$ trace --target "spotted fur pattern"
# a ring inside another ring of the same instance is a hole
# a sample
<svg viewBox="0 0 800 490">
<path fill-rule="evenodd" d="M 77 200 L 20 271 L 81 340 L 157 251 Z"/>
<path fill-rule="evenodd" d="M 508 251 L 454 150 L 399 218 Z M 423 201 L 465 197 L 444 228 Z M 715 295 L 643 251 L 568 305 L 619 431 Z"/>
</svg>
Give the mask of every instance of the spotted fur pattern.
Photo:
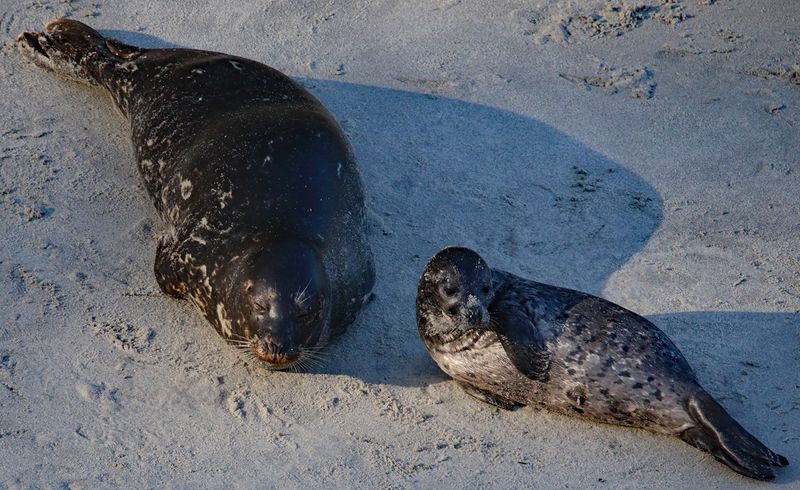
<svg viewBox="0 0 800 490">
<path fill-rule="evenodd" d="M 774 478 L 773 468 L 788 465 L 787 459 L 771 450 L 743 428 L 700 386 L 691 367 L 677 348 L 662 331 L 643 317 L 603 299 L 580 292 L 530 281 L 500 270 L 491 270 L 492 287 L 484 296 L 491 318 L 488 324 L 467 324 L 443 310 L 437 292 L 441 285 L 437 281 L 442 270 L 456 270 L 446 275 L 451 284 L 454 277 L 471 277 L 459 270 L 459 264 L 488 268 L 483 259 L 471 250 L 451 247 L 440 251 L 428 264 L 420 280 L 417 298 L 417 315 L 420 334 L 433 359 L 473 397 L 502 408 L 514 409 L 522 405 L 530 405 L 599 422 L 635 427 L 679 437 L 686 442 L 709 453 L 735 471 L 752 478 L 766 480 Z M 476 285 L 462 282 L 453 288 L 462 291 L 474 291 Z"/>
<path fill-rule="evenodd" d="M 43 33 L 23 33 L 18 40 L 20 52 L 37 64 L 66 77 L 106 89 L 130 123 L 135 155 L 147 191 L 167 227 L 158 237 L 155 264 L 155 276 L 164 293 L 191 301 L 223 337 L 242 339 L 248 308 L 230 303 L 232 289 L 243 286 L 230 277 L 249 252 L 277 242 L 295 241 L 316 250 L 329 282 L 331 292 L 320 337 L 322 342 L 354 321 L 374 283 L 373 258 L 366 238 L 363 193 L 355 158 L 338 124 L 318 101 L 290 78 L 261 63 L 225 54 L 186 49 L 142 49 L 106 39 L 87 26 L 74 20 L 61 19 L 48 23 Z"/>
</svg>

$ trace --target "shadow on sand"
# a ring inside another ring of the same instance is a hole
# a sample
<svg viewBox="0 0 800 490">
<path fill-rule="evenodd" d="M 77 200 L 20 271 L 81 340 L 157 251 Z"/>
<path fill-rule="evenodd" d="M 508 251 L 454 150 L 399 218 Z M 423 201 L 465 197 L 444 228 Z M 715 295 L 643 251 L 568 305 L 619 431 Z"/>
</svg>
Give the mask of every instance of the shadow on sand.
<svg viewBox="0 0 800 490">
<path fill-rule="evenodd" d="M 324 80 L 299 79 L 332 112 L 347 133 L 359 160 L 366 189 L 371 226 L 370 232 L 378 270 L 376 297 L 353 326 L 328 349 L 329 361 L 314 373 L 358 377 L 366 382 L 421 387 L 447 379 L 430 358 L 419 339 L 415 319 L 415 296 L 418 277 L 427 259 L 443 246 L 457 244 L 473 247 L 486 257 L 490 264 L 540 281 L 599 294 L 610 276 L 645 245 L 662 220 L 661 199 L 654 189 L 633 173 L 552 126 L 517 113 L 436 95 Z M 740 409 L 761 422 L 757 432 L 765 435 L 769 428 L 785 435 L 783 443 L 798 438 L 786 423 L 797 408 L 797 373 L 800 369 L 798 314 L 734 312 L 695 312 L 654 315 L 649 318 L 673 339 L 697 371 L 701 382 L 736 416 Z M 122 31 L 102 31 L 106 35 L 143 47 L 181 48 L 146 34 Z M 754 417 L 749 409 L 763 409 L 762 395 L 773 415 Z"/>
<path fill-rule="evenodd" d="M 548 124 L 508 111 L 444 97 L 398 90 L 320 80 L 301 80 L 333 113 L 342 124 L 358 156 L 367 193 L 371 222 L 371 238 L 376 256 L 379 281 L 374 302 L 366 308 L 360 319 L 334 348 L 334 359 L 323 372 L 358 376 L 366 381 L 405 385 L 423 385 L 442 376 L 427 354 L 417 336 L 414 305 L 417 281 L 427 259 L 444 245 L 468 245 L 483 254 L 491 265 L 542 281 L 599 294 L 610 275 L 644 246 L 661 221 L 661 201 L 657 193 L 639 177 Z"/>
<path fill-rule="evenodd" d="M 654 189 L 636 175 L 552 126 L 513 112 L 436 95 L 325 80 L 299 79 L 335 116 L 347 134 L 359 161 L 366 190 L 371 226 L 370 232 L 378 270 L 376 297 L 346 334 L 328 349 L 331 360 L 317 372 L 355 376 L 367 382 L 422 386 L 444 377 L 427 354 L 416 332 L 415 297 L 418 278 L 426 260 L 444 245 L 467 245 L 479 251 L 492 265 L 541 281 L 599 294 L 608 277 L 641 249 L 661 222 L 661 201 Z M 135 45 L 151 48 L 181 47 L 144 33 L 106 30 L 102 34 Z"/>
<path fill-rule="evenodd" d="M 379 278 L 374 302 L 367 306 L 358 321 L 330 349 L 331 361 L 317 372 L 358 377 L 367 382 L 419 386 L 446 379 L 427 354 L 416 332 L 414 305 L 417 279 L 428 257 L 445 245 L 461 244 L 476 248 L 493 265 L 541 281 L 599 294 L 608 278 L 647 242 L 662 220 L 661 199 L 654 189 L 636 175 L 554 127 L 513 112 L 436 95 L 325 80 L 299 79 L 337 118 L 350 139 L 360 163 L 366 191 Z M 787 374 L 800 370 L 800 354 L 788 348 L 800 344 L 800 334 L 794 330 L 800 315 L 738 312 L 697 312 L 655 315 L 650 319 L 671 336 L 712 390 L 734 383 L 745 392 L 740 372 L 749 370 L 755 383 L 763 362 L 752 359 L 780 359 L 794 367 Z M 182 47 L 144 33 L 106 30 L 101 33 L 135 45 L 152 48 Z M 721 337 L 730 338 L 723 353 L 716 346 Z M 776 345 L 774 339 L 789 336 L 796 341 Z M 729 390 L 733 398 L 744 396 Z"/>
</svg>

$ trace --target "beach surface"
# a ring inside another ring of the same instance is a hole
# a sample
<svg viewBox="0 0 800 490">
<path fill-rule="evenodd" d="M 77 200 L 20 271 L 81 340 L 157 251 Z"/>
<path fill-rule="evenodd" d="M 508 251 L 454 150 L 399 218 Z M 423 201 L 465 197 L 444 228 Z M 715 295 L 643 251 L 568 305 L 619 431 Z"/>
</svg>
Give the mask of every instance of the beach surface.
<svg viewBox="0 0 800 490">
<path fill-rule="evenodd" d="M 760 486 L 677 439 L 626 428 L 600 425 L 528 408 L 506 413 L 469 397 L 433 363 L 417 336 L 414 293 L 427 258 L 446 245 L 472 246 L 494 266 L 540 281 L 598 294 L 647 317 L 668 334 L 693 366 L 701 382 L 746 429 L 792 462 L 775 479 L 781 487 L 800 487 L 800 3 L 794 0 L 650 0 L 607 2 L 584 0 L 471 2 L 458 0 L 345 2 L 321 1 L 0 0 L 0 478 L 0 488 L 407 488 L 723 488 Z M 13 38 L 63 15 L 85 22 L 108 36 L 146 47 L 192 47 L 244 56 L 277 68 L 301 83 L 330 109 L 350 139 L 362 171 L 378 279 L 374 299 L 347 332 L 328 347 L 323 364 L 303 373 L 268 372 L 225 343 L 190 304 L 161 295 L 152 271 L 156 235 L 163 227 L 138 175 L 126 123 L 104 92 L 58 78 L 21 59 Z"/>
</svg>

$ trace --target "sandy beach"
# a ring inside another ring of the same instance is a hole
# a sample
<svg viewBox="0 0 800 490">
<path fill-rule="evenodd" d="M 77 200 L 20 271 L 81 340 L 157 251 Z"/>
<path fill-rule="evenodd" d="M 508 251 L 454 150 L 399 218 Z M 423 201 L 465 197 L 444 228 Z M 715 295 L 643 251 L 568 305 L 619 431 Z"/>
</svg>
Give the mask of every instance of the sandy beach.
<svg viewBox="0 0 800 490">
<path fill-rule="evenodd" d="M 702 384 L 750 432 L 791 461 L 771 485 L 800 489 L 800 3 L 794 0 L 654 0 L 630 1 L 556 0 L 551 2 L 438 0 L 398 2 L 313 1 L 0 0 L 0 488 L 728 488 L 769 486 L 743 477 L 679 440 L 632 429 L 594 424 L 528 408 L 509 413 L 475 401 L 438 369 L 418 337 L 414 307 L 417 279 L 428 258 L 447 244 L 476 248 L 492 265 L 532 279 L 597 294 L 645 316 L 668 334 L 695 369 Z M 127 124 L 104 92 L 60 79 L 23 60 L 14 46 L 14 37 L 63 15 L 85 22 L 109 36 L 144 47 L 190 47 L 230 53 L 263 62 L 293 77 L 325 104 L 342 125 L 360 163 L 378 275 L 375 297 L 348 331 L 329 345 L 324 364 L 302 373 L 269 372 L 226 344 L 190 304 L 161 295 L 152 271 L 156 235 L 163 227 L 138 175 Z"/>
</svg>

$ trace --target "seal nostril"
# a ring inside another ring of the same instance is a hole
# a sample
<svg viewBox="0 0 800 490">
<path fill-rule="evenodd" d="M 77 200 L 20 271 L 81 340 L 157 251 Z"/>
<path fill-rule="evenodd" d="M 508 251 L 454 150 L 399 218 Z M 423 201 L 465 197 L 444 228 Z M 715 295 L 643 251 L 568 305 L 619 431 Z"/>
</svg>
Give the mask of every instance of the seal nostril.
<svg viewBox="0 0 800 490">
<path fill-rule="evenodd" d="M 488 309 L 484 307 L 481 307 L 481 319 L 482 323 L 487 323 L 491 320 L 491 316 L 489 313 Z"/>
</svg>

